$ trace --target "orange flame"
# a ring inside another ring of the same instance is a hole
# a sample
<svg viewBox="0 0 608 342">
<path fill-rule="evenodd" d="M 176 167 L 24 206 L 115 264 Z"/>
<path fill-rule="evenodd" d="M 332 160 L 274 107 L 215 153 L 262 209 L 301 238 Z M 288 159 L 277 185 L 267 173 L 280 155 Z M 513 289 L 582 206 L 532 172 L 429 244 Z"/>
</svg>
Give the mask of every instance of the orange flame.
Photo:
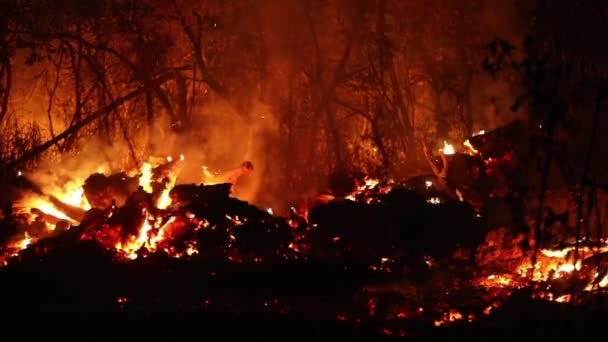
<svg viewBox="0 0 608 342">
<path fill-rule="evenodd" d="M 450 155 L 455 154 L 455 150 L 453 146 L 452 145 L 447 143 L 447 141 L 444 141 L 444 146 L 442 150 L 440 151 L 442 151 L 444 155 Z"/>
</svg>

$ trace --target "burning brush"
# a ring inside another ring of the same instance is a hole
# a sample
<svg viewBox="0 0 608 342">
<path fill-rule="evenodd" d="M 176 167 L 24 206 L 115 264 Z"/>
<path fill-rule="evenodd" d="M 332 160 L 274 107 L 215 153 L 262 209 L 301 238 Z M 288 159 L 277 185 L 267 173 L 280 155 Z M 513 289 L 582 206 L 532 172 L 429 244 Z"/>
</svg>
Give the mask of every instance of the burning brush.
<svg viewBox="0 0 608 342">
<path fill-rule="evenodd" d="M 469 203 L 443 194 L 437 176 L 430 175 L 399 183 L 378 181 L 365 175 L 336 175 L 331 179 L 328 200 L 303 210 L 290 209 L 285 217 L 277 216 L 270 210 L 262 210 L 234 197 L 233 184 L 254 169 L 250 161 L 226 173 L 213 173 L 203 167 L 206 178 L 205 184 L 175 184 L 183 158 L 149 159 L 138 171 L 112 174 L 94 173 L 80 183 L 73 182 L 61 192 L 50 193 L 37 189 L 19 203 L 21 210 L 5 214 L 2 223 L 11 233 L 11 238 L 3 241 L 0 260 L 3 264 L 34 262 L 66 244 L 93 243 L 122 263 L 154 256 L 187 260 L 191 259 L 252 265 L 279 262 L 318 260 L 332 264 L 365 265 L 364 270 L 376 283 L 365 286 L 365 294 L 357 297 L 367 308 L 368 318 L 427 319 L 434 327 L 471 322 L 498 310 L 501 302 L 520 289 L 530 288 L 534 297 L 554 301 L 577 300 L 577 293 L 596 293 L 608 285 L 608 244 L 601 241 L 543 250 L 535 265 L 530 265 L 529 252 L 523 248 L 525 236 L 513 233 L 504 228 L 487 231 L 482 212 Z M 467 291 L 480 299 L 475 308 L 464 308 L 453 304 Z M 460 151 L 450 155 L 446 145 L 442 155 L 451 164 Z M 362 316 L 353 318 L 341 313 L 340 319 L 360 320 Z"/>
</svg>

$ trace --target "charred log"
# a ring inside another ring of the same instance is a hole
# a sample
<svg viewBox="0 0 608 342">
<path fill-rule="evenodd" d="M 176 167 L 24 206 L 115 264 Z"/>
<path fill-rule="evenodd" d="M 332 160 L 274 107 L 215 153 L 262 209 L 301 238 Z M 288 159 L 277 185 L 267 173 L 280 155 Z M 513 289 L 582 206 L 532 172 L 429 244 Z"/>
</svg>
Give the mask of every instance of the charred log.
<svg viewBox="0 0 608 342">
<path fill-rule="evenodd" d="M 137 190 L 139 183 L 137 178 L 131 177 L 124 173 L 119 173 L 108 176 L 100 173 L 95 173 L 86 179 L 83 186 L 84 193 L 90 205 L 93 207 L 104 209 L 110 207 L 114 200 L 116 204 L 120 205 L 124 204 L 130 195 Z"/>
<path fill-rule="evenodd" d="M 173 201 L 177 206 L 181 206 L 189 204 L 196 206 L 208 206 L 214 202 L 221 201 L 229 198 L 232 184 L 228 183 L 222 183 L 224 184 L 208 185 L 199 185 L 189 184 L 177 185 L 171 189 L 170 194 L 169 194 Z"/>
<path fill-rule="evenodd" d="M 364 260 L 369 260 L 386 256 L 398 257 L 426 253 L 440 257 L 449 255 L 459 248 L 470 248 L 477 245 L 485 237 L 485 232 L 479 228 L 479 223 L 475 220 L 473 208 L 464 203 L 455 201 L 438 204 L 429 204 L 426 198 L 408 190 L 395 189 L 383 196 L 379 203 L 367 204 L 349 201 L 336 201 L 310 209 L 309 222 L 318 226 L 310 232 L 311 254 L 336 256 Z"/>
<path fill-rule="evenodd" d="M 526 121 L 516 120 L 504 126 L 480 135 L 476 135 L 469 138 L 470 144 L 482 155 L 484 159 L 493 158 L 500 158 L 509 153 L 516 151 L 519 153 L 525 153 L 526 145 L 530 136 L 528 124 Z"/>
</svg>

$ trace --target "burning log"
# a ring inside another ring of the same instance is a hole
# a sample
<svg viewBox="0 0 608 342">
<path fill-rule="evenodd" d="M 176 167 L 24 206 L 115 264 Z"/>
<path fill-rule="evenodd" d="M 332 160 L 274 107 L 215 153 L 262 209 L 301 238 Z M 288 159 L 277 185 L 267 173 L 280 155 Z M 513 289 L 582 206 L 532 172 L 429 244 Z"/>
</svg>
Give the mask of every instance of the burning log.
<svg viewBox="0 0 608 342">
<path fill-rule="evenodd" d="M 54 226 L 58 224 L 59 222 L 66 221 L 64 220 L 56 217 L 50 214 L 45 213 L 39 209 L 37 208 L 33 208 L 30 210 L 31 214 L 35 215 L 38 219 L 42 220 L 42 221 Z"/>
<path fill-rule="evenodd" d="M 396 257 L 407 255 L 409 250 L 412 254 L 427 253 L 440 257 L 449 255 L 460 247 L 474 247 L 486 236 L 475 221 L 473 209 L 465 203 L 453 201 L 437 204 L 429 203 L 426 198 L 410 190 L 394 189 L 388 193 L 380 196 L 379 202 L 368 204 L 364 202 L 342 201 L 334 201 L 311 209 L 308 216 L 310 223 L 317 226 L 309 233 L 311 253 L 323 256 L 344 257 L 365 260 L 376 260 L 383 256 Z"/>
<path fill-rule="evenodd" d="M 207 185 L 195 185 L 193 184 L 177 185 L 170 190 L 169 194 L 175 205 L 179 207 L 187 205 L 199 206 L 206 207 L 215 202 L 218 202 L 226 199 L 230 197 L 231 189 L 232 185 L 229 183 L 221 183 L 223 184 Z"/>
<path fill-rule="evenodd" d="M 63 202 L 54 196 L 48 195 L 49 202 L 54 205 L 57 209 L 75 221 L 80 222 L 83 218 L 86 210 Z M 52 222 L 46 221 L 52 224 L 58 223 L 56 222 Z"/>
<path fill-rule="evenodd" d="M 343 198 L 353 193 L 357 188 L 357 182 L 356 178 L 352 175 L 346 172 L 340 171 L 331 174 L 329 181 L 329 188 L 333 196 L 337 198 Z"/>
<path fill-rule="evenodd" d="M 525 147 L 529 137 L 529 130 L 527 121 L 516 120 L 515 121 L 491 131 L 472 136 L 468 140 L 471 146 L 485 159 L 493 158 L 494 159 L 501 158 L 506 155 L 515 151 L 520 153 L 525 151 L 521 150 Z"/>
<path fill-rule="evenodd" d="M 435 186 L 454 200 L 458 199 L 462 200 L 463 198 L 459 191 L 459 187 L 463 187 L 468 184 L 471 180 L 466 178 L 466 175 L 473 172 L 465 172 L 468 171 L 464 166 L 468 163 L 463 154 L 458 154 L 454 155 L 454 151 L 450 151 L 447 154 L 444 150 L 440 155 L 440 159 L 439 163 L 429 150 L 423 136 L 418 138 L 422 146 L 425 157 L 433 173 L 436 177 Z M 451 160 L 456 160 L 452 166 Z"/>
</svg>

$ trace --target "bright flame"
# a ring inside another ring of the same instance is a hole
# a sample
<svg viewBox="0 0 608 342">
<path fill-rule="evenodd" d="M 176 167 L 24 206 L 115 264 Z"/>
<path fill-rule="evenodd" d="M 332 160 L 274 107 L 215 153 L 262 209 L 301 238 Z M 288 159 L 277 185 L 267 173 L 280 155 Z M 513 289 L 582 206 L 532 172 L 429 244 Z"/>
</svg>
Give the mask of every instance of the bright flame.
<svg viewBox="0 0 608 342">
<path fill-rule="evenodd" d="M 466 147 L 472 152 L 475 154 L 477 154 L 480 152 L 474 148 L 471 144 L 469 140 L 468 139 L 462 144 Z"/>
<path fill-rule="evenodd" d="M 29 236 L 27 232 L 24 233 L 24 238 L 20 243 L 20 249 L 22 250 L 26 249 L 28 245 L 32 242 L 32 240 Z"/>
<path fill-rule="evenodd" d="M 450 144 L 447 143 L 447 141 L 444 141 L 444 146 L 442 150 L 443 154 L 447 155 L 451 155 L 455 153 L 454 147 Z"/>
<path fill-rule="evenodd" d="M 81 181 L 76 181 L 71 183 L 66 187 L 68 189 L 63 193 L 54 195 L 62 202 L 68 204 L 72 206 L 79 207 L 85 210 L 90 210 L 91 207 L 88 201 L 84 195 L 84 190 L 82 186 L 78 185 L 84 183 Z"/>
<path fill-rule="evenodd" d="M 144 190 L 145 191 L 149 193 L 152 193 L 152 166 L 149 162 L 145 162 L 142 167 L 141 170 L 141 175 L 139 179 L 139 184 Z"/>
<path fill-rule="evenodd" d="M 67 220 L 71 222 L 75 221 L 69 217 L 62 212 L 55 208 L 55 206 L 46 200 L 42 198 L 31 198 L 24 203 L 24 206 L 28 208 L 34 208 L 38 209 L 44 213 L 51 216 L 55 217 L 59 219 Z"/>
<path fill-rule="evenodd" d="M 438 197 L 432 197 L 427 199 L 427 203 L 434 204 L 438 204 L 442 203 L 441 199 Z"/>
<path fill-rule="evenodd" d="M 165 188 L 162 192 L 158 200 L 157 207 L 160 209 L 166 209 L 171 205 L 172 201 L 169 194 L 170 192 L 170 188 Z"/>
<path fill-rule="evenodd" d="M 133 260 L 137 258 L 137 251 L 142 247 L 148 242 L 148 234 L 152 228 L 149 221 L 149 216 L 147 212 L 145 214 L 145 218 L 142 225 L 139 230 L 138 238 L 131 237 L 130 241 L 127 242 L 123 245 L 120 241 L 116 244 L 115 248 L 125 253 L 126 257 Z"/>
</svg>

